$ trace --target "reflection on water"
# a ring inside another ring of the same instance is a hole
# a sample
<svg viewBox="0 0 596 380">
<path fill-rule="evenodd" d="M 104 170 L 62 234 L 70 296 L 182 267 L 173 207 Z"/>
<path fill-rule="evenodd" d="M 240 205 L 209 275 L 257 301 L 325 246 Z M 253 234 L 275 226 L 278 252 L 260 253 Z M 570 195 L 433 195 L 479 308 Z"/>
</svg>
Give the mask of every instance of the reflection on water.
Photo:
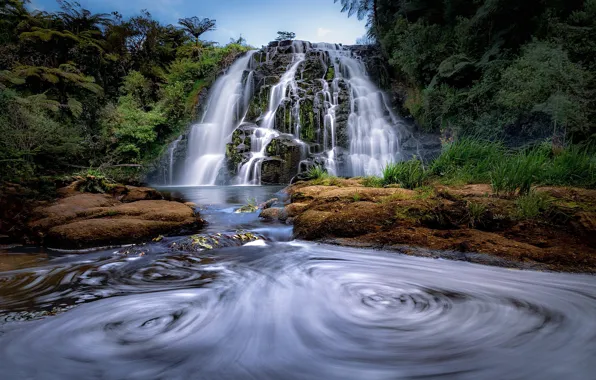
<svg viewBox="0 0 596 380">
<path fill-rule="evenodd" d="M 301 242 L 281 242 L 222 249 L 199 254 L 167 252 L 167 242 L 151 245 L 143 257 L 129 257 L 100 252 L 68 257 L 56 257 L 24 270 L 22 266 L 0 273 L 0 315 L 8 316 L 17 311 L 76 307 L 58 315 L 25 322 L 0 321 L 0 379 L 439 379 L 592 379 L 596 369 L 596 276 L 514 271 L 457 262 L 409 257 L 376 251 L 351 249 Z M 220 223 L 237 202 L 210 209 L 210 219 Z M 241 219 L 241 223 L 272 231 L 287 226 L 261 225 L 255 220 Z"/>
</svg>

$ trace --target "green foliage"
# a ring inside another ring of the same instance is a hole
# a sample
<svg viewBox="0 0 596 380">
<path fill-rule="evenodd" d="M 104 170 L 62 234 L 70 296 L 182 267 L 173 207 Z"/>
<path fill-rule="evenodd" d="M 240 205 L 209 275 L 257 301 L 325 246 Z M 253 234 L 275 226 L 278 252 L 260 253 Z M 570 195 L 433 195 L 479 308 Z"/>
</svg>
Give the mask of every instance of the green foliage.
<svg viewBox="0 0 596 380">
<path fill-rule="evenodd" d="M 548 158 L 543 148 L 536 148 L 513 155 L 505 158 L 495 164 L 491 173 L 491 184 L 494 192 L 498 194 L 500 193 L 525 195 L 530 193 L 532 186 L 540 181 L 540 176 L 543 171 Z"/>
<path fill-rule="evenodd" d="M 495 162 L 501 161 L 505 153 L 505 149 L 501 144 L 472 138 L 463 138 L 459 140 L 448 144 L 444 148 L 441 155 L 432 163 L 430 170 L 434 175 L 454 179 L 461 178 L 468 183 L 485 183 L 490 180 L 490 172 Z"/>
<path fill-rule="evenodd" d="M 352 200 L 355 202 L 360 202 L 362 200 L 362 196 L 358 193 L 354 193 L 352 197 Z"/>
<path fill-rule="evenodd" d="M 475 202 L 468 202 L 467 205 L 469 221 L 469 225 L 473 228 L 477 226 L 481 220 L 481 219 L 486 212 L 487 208 L 484 204 Z"/>
<path fill-rule="evenodd" d="M 596 188 L 596 156 L 593 149 L 589 147 L 575 146 L 571 146 L 556 155 L 551 164 L 543 174 L 545 184 L 563 186 L 568 185 L 581 186 L 591 188 Z"/>
<path fill-rule="evenodd" d="M 381 188 L 385 186 L 384 179 L 380 177 L 372 176 L 368 177 L 365 177 L 362 182 L 365 187 L 376 188 Z"/>
<path fill-rule="evenodd" d="M 310 180 L 315 180 L 326 179 L 330 177 L 330 176 L 326 170 L 326 169 L 321 166 L 317 165 L 310 167 L 306 174 Z"/>
<path fill-rule="evenodd" d="M 396 184 L 408 189 L 413 189 L 422 186 L 427 177 L 427 173 L 421 161 L 416 159 L 408 161 L 388 164 L 383 168 L 383 180 L 385 185 Z"/>
<path fill-rule="evenodd" d="M 217 73 L 231 64 L 238 55 L 250 49 L 242 38 L 222 48 L 200 40 L 202 34 L 215 28 L 215 20 L 193 18 L 181 19 L 182 29 L 159 23 L 146 11 L 127 19 L 118 14 L 97 14 L 85 9 L 77 2 L 60 1 L 60 10 L 54 13 L 29 11 L 24 0 L 0 1 L 0 147 L 0 177 L 14 180 L 41 175 L 71 172 L 73 167 L 100 167 L 112 177 L 127 182 L 140 180 L 143 170 L 130 164 L 148 164 L 160 154 L 166 142 L 182 131 L 194 115 L 200 92 L 213 82 Z"/>
<path fill-rule="evenodd" d="M 337 0 L 343 5 L 342 11 L 368 21 L 369 37 L 379 42 L 393 69 L 393 80 L 408 91 L 404 106 L 424 129 L 450 135 L 505 139 L 507 145 L 520 146 L 546 138 L 566 135 L 579 142 L 596 134 L 596 81 L 593 74 L 596 70 L 596 26 L 596 0 L 570 2 L 530 0 L 521 2 L 512 0 L 445 1 Z"/>
<path fill-rule="evenodd" d="M 552 206 L 552 200 L 547 194 L 533 191 L 516 199 L 515 203 L 517 207 L 517 213 L 519 218 L 524 219 L 530 219 L 535 218 L 548 211 Z"/>
</svg>

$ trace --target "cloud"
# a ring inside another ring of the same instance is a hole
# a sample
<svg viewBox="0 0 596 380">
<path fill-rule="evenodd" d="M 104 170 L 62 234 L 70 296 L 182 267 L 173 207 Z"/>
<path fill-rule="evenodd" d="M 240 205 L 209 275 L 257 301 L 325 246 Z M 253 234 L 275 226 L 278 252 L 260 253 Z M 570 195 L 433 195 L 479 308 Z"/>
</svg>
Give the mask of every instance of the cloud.
<svg viewBox="0 0 596 380">
<path fill-rule="evenodd" d="M 321 27 L 317 29 L 317 37 L 320 38 L 324 38 L 328 35 L 333 32 L 332 30 L 328 29 L 326 29 Z"/>
</svg>

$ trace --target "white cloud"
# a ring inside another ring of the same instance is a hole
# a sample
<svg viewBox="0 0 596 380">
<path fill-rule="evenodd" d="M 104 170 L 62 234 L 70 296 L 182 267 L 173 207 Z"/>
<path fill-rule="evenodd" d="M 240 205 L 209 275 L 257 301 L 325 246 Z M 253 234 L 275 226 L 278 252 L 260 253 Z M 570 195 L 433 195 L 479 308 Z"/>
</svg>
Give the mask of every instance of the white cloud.
<svg viewBox="0 0 596 380">
<path fill-rule="evenodd" d="M 333 32 L 332 30 L 328 29 L 326 29 L 321 27 L 317 29 L 317 37 L 320 38 L 324 38 L 328 35 Z"/>
</svg>

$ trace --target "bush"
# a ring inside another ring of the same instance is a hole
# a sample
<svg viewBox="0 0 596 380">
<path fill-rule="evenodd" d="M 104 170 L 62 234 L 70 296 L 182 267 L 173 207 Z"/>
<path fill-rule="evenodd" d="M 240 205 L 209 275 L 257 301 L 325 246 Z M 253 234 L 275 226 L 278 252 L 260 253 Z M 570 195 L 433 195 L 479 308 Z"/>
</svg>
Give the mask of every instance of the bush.
<svg viewBox="0 0 596 380">
<path fill-rule="evenodd" d="M 383 170 L 383 180 L 385 185 L 398 184 L 407 189 L 413 189 L 422 186 L 427 177 L 426 171 L 421 161 L 414 158 L 413 160 L 388 164 Z"/>
</svg>

